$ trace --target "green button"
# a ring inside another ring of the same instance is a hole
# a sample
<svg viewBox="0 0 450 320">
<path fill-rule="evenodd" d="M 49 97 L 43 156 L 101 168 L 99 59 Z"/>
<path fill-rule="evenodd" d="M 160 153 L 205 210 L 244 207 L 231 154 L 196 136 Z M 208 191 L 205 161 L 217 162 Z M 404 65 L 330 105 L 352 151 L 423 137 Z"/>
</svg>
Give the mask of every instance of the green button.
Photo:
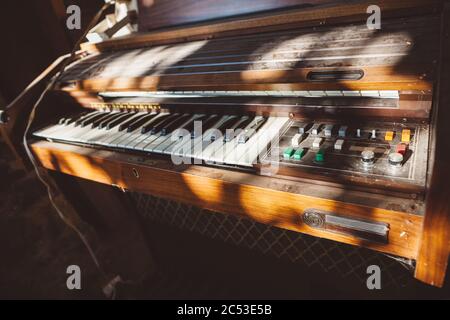
<svg viewBox="0 0 450 320">
<path fill-rule="evenodd" d="M 286 149 L 285 148 L 283 155 L 285 159 L 290 159 L 292 156 L 294 152 L 294 149 L 290 147 Z"/>
<path fill-rule="evenodd" d="M 316 159 L 315 157 L 316 162 L 324 162 L 325 160 L 325 150 L 322 149 L 318 151 L 316 155 Z"/>
<path fill-rule="evenodd" d="M 301 160 L 305 154 L 305 150 L 302 148 L 298 149 L 294 154 L 294 159 L 297 160 Z"/>
</svg>

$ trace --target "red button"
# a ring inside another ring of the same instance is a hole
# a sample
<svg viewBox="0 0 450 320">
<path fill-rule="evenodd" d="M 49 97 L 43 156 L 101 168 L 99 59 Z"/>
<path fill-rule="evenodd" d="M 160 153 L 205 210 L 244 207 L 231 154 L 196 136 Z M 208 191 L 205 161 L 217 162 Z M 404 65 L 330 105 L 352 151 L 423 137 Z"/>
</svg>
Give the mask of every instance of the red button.
<svg viewBox="0 0 450 320">
<path fill-rule="evenodd" d="M 406 153 L 408 149 L 408 146 L 406 144 L 402 143 L 398 145 L 397 144 L 396 152 L 402 154 L 404 156 Z"/>
</svg>

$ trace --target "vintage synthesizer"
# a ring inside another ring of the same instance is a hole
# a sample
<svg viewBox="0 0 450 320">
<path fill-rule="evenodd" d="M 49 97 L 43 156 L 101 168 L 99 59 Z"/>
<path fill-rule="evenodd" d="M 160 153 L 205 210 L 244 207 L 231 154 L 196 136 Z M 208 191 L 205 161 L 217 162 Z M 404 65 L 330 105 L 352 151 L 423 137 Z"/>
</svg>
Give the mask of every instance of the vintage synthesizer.
<svg viewBox="0 0 450 320">
<path fill-rule="evenodd" d="M 144 23 L 147 32 L 94 44 L 84 44 L 80 53 L 59 78 L 56 87 L 46 95 L 30 131 L 28 143 L 40 165 L 46 169 L 135 192 L 145 193 L 214 211 L 243 216 L 258 222 L 318 237 L 367 248 L 411 261 L 418 279 L 436 286 L 444 285 L 450 243 L 449 128 L 450 114 L 448 109 L 450 6 L 444 1 L 374 1 L 383 12 L 381 30 L 369 29 L 366 23 L 368 2 L 296 1 L 300 6 L 257 12 L 180 22 L 180 26 L 164 25 L 164 19 Z"/>
<path fill-rule="evenodd" d="M 167 155 L 169 159 L 181 162 L 240 168 L 253 168 L 258 172 L 266 170 L 268 174 L 279 173 L 287 176 L 300 177 L 316 173 L 317 178 L 330 181 L 347 181 L 362 185 L 369 182 L 376 187 L 409 192 L 418 197 L 425 191 L 426 165 L 429 131 L 427 126 L 422 124 L 403 123 L 375 122 L 358 127 L 321 121 L 297 120 L 281 116 L 203 114 L 145 111 L 90 111 L 59 119 L 57 124 L 35 132 L 34 135 L 49 141 L 60 142 L 125 151 L 129 151 L 144 155 Z"/>
</svg>

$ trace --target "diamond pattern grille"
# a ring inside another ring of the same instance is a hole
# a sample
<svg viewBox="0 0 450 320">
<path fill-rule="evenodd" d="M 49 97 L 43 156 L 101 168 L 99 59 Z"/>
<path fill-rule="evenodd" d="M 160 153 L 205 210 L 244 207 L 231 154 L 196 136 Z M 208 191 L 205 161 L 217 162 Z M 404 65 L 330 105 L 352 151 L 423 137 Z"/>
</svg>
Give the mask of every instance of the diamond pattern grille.
<svg viewBox="0 0 450 320">
<path fill-rule="evenodd" d="M 319 268 L 325 272 L 332 272 L 346 278 L 352 277 L 365 282 L 367 278 L 366 270 L 368 265 L 379 265 L 383 273 L 383 287 L 405 287 L 412 279 L 412 268 L 400 262 L 396 259 L 370 250 L 310 236 L 261 224 L 242 217 L 214 212 L 177 202 L 138 193 L 130 193 L 131 197 L 135 203 L 139 213 L 144 219 L 161 223 L 180 229 L 198 233 L 212 239 L 216 239 L 278 258 L 301 264 L 310 268 Z"/>
</svg>

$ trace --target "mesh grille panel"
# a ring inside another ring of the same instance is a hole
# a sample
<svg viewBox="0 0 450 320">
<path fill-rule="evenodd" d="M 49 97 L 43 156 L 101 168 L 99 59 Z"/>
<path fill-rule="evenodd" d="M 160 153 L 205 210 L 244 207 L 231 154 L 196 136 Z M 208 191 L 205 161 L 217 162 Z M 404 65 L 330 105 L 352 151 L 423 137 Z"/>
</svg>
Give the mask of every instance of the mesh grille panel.
<svg viewBox="0 0 450 320">
<path fill-rule="evenodd" d="M 367 278 L 366 270 L 369 265 L 378 265 L 383 273 L 383 288 L 394 288 L 407 286 L 413 278 L 411 274 L 412 269 L 397 259 L 370 250 L 310 236 L 262 224 L 240 217 L 211 211 L 173 201 L 137 193 L 130 193 L 140 215 L 147 221 L 153 221 L 171 226 L 180 229 L 197 233 L 209 238 L 219 240 L 281 259 L 312 268 L 319 268 L 325 272 L 331 272 L 344 278 L 352 278 L 365 283 Z"/>
</svg>

